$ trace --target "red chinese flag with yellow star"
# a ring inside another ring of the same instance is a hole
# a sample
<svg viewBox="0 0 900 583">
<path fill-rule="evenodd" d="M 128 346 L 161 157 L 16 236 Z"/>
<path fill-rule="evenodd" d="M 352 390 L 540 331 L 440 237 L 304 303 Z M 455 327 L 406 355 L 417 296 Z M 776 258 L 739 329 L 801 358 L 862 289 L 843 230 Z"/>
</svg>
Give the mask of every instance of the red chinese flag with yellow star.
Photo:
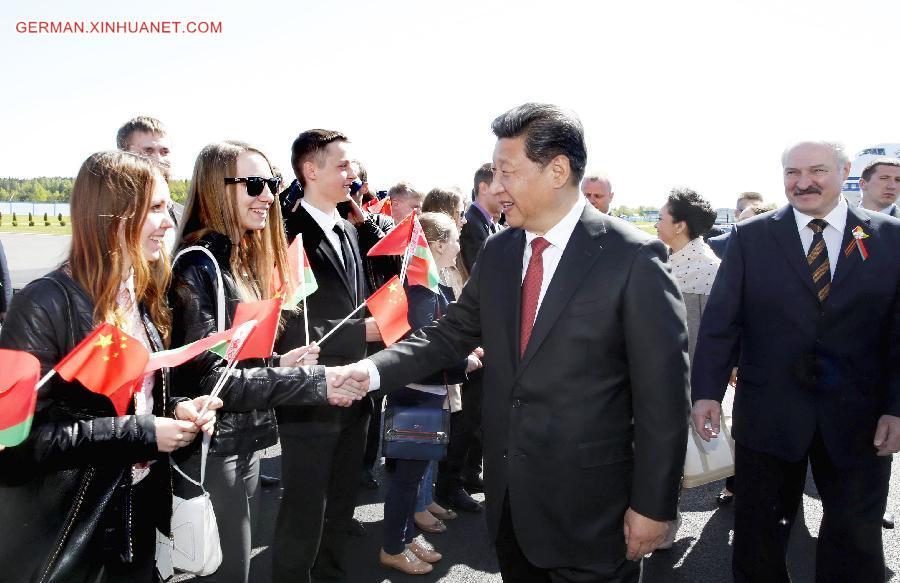
<svg viewBox="0 0 900 583">
<path fill-rule="evenodd" d="M 143 378 L 145 368 L 149 359 L 149 353 L 139 341 L 111 324 L 103 324 L 88 336 L 54 367 L 57 373 L 67 381 L 77 380 L 89 390 L 109 397 L 114 404 L 119 415 L 125 414 L 137 381 Z"/>
<path fill-rule="evenodd" d="M 398 276 L 394 276 L 384 285 L 366 300 L 367 307 L 375 319 L 381 332 L 385 345 L 389 346 L 396 342 L 411 330 L 408 320 L 408 303 L 404 288 L 400 282 Z"/>
</svg>

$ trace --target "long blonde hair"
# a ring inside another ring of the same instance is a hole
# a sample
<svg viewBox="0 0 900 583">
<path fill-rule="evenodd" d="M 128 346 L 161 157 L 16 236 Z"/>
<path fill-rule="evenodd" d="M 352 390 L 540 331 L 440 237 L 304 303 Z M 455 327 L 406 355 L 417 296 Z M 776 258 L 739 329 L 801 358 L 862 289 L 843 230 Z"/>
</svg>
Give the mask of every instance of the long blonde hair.
<svg viewBox="0 0 900 583">
<path fill-rule="evenodd" d="M 244 152 L 254 152 L 263 157 L 271 169 L 271 163 L 266 155 L 258 149 L 240 141 L 225 141 L 208 145 L 203 148 L 196 161 L 185 207 L 178 241 L 186 245 L 192 244 L 210 232 L 217 232 L 228 236 L 233 243 L 230 259 L 230 268 L 243 300 L 271 299 L 274 292 L 270 287 L 275 272 L 283 283 L 288 281 L 288 267 L 287 244 L 277 197 L 269 209 L 269 216 L 264 229 L 248 231 L 241 227 L 235 197 L 232 192 L 225 184 L 225 177 L 235 177 L 237 157 Z"/>
<path fill-rule="evenodd" d="M 166 291 L 171 275 L 168 258 L 163 250 L 160 258 L 152 263 L 145 260 L 141 236 L 143 224 L 150 207 L 156 180 L 164 180 L 160 171 L 146 158 L 122 150 L 94 153 L 83 163 L 75 180 L 70 201 L 72 240 L 68 263 L 73 278 L 87 293 L 94 302 L 94 324 L 108 322 L 123 326 L 124 315 L 116 302 L 120 287 L 126 276 L 124 262 L 126 253 L 133 268 L 135 301 L 143 304 L 163 339 L 167 342 L 171 326 L 171 315 L 166 300 Z M 120 239 L 120 231 L 124 236 L 124 255 Z"/>
</svg>

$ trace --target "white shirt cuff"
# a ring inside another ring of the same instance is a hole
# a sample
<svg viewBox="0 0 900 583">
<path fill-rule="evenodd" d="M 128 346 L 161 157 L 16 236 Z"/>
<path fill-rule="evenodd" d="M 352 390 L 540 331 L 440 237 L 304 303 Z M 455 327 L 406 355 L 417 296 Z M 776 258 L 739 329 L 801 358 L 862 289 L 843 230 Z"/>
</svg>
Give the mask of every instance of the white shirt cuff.
<svg viewBox="0 0 900 583">
<path fill-rule="evenodd" d="M 378 370 L 373 361 L 369 359 L 364 359 L 362 362 L 364 363 L 368 371 L 369 377 L 369 392 L 379 390 L 380 386 L 380 375 Z"/>
</svg>

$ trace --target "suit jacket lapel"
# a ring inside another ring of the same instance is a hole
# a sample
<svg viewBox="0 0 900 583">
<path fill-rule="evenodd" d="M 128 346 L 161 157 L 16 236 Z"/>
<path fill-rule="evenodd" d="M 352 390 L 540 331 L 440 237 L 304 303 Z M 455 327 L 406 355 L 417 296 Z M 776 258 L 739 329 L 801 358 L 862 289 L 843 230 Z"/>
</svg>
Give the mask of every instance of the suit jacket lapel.
<svg viewBox="0 0 900 583">
<path fill-rule="evenodd" d="M 851 253 L 846 256 L 844 252 L 853 240 L 852 232 L 854 228 L 859 227 L 863 228 L 867 234 L 872 235 L 870 219 L 861 211 L 857 207 L 848 208 L 847 220 L 835 271 L 832 281 L 832 289 L 839 285 L 856 266 L 863 261 L 856 246 L 854 243 Z"/>
<path fill-rule="evenodd" d="M 785 258 L 812 294 L 816 295 L 816 291 L 810 270 L 799 235 L 792 206 L 787 205 L 775 213 L 770 220 L 771 232 L 781 246 Z"/>
<path fill-rule="evenodd" d="M 606 232 L 603 216 L 592 207 L 587 205 L 569 240 L 541 303 L 526 351 L 520 362 L 516 374 L 517 379 L 522 373 L 541 345 L 582 280 L 590 270 L 600 254 L 602 247 L 596 239 Z M 520 316 L 520 308 L 516 312 L 516 338 L 515 345 L 518 351 L 518 343 Z"/>
<path fill-rule="evenodd" d="M 305 233 L 304 245 L 307 249 L 309 255 L 315 255 L 316 250 L 320 251 L 329 262 L 343 284 L 348 294 L 355 303 L 356 295 L 352 290 L 348 277 L 343 265 L 323 230 L 307 211 L 301 206 L 297 208 L 296 213 L 300 213 L 301 223 L 301 232 Z M 307 237 L 315 233 L 315 239 L 310 238 L 307 245 Z"/>
<path fill-rule="evenodd" d="M 502 298 L 508 298 L 508 301 L 503 301 L 500 308 L 501 312 L 497 321 L 504 322 L 504 329 L 507 345 L 506 349 L 511 363 L 517 363 L 519 359 L 519 334 L 521 305 L 522 260 L 525 244 L 525 234 L 523 230 L 517 228 L 506 241 L 506 248 L 501 251 L 501 256 L 509 259 L 501 263 L 494 276 L 503 288 L 503 293 L 498 295 Z"/>
</svg>

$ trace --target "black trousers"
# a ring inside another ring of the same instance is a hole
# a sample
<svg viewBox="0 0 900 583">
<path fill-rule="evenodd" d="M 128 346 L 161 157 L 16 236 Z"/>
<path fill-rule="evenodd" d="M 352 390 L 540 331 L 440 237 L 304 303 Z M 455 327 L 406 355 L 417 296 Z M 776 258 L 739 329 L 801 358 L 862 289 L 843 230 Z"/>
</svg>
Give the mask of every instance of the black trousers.
<svg viewBox="0 0 900 583">
<path fill-rule="evenodd" d="M 462 486 L 465 478 L 477 476 L 481 471 L 482 448 L 480 439 L 483 395 L 483 374 L 479 371 L 472 374 L 462 388 L 462 410 L 451 414 L 450 431 L 450 439 L 446 458 L 439 463 L 436 485 L 437 495 L 442 496 Z"/>
<path fill-rule="evenodd" d="M 273 583 L 309 583 L 313 575 L 317 581 L 346 581 L 343 556 L 350 522 L 353 516 L 369 419 L 369 410 L 361 410 L 356 417 L 346 423 L 339 432 L 308 435 L 295 435 L 285 428 L 281 431 L 282 454 L 282 480 L 283 492 L 273 541 Z"/>
<path fill-rule="evenodd" d="M 505 496 L 498 534 L 495 544 L 502 577 L 505 583 L 641 583 L 642 563 L 627 560 L 623 557 L 620 561 L 576 567 L 565 567 L 545 569 L 532 565 L 519 546 L 513 526 L 513 519 L 507 496 Z"/>
<path fill-rule="evenodd" d="M 793 463 L 736 444 L 736 474 L 743 476 L 736 484 L 733 570 L 735 582 L 784 583 L 791 581 L 786 566 L 786 554 L 791 527 L 802 499 L 808 460 L 823 506 L 823 516 L 819 532 L 816 557 L 816 582 L 821 583 L 881 583 L 886 579 L 882 542 L 881 519 L 885 509 L 890 473 L 890 457 L 880 458 L 872 464 L 862 468 L 838 469 L 832 463 L 821 437 L 817 434 L 806 457 Z"/>
</svg>

